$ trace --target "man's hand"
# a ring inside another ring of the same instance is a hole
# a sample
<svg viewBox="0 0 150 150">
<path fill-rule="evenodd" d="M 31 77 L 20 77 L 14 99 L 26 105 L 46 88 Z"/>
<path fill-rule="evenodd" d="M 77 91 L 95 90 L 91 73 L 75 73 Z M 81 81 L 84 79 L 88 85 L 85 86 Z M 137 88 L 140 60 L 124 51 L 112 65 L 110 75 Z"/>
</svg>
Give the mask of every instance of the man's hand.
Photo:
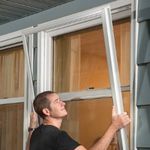
<svg viewBox="0 0 150 150">
<path fill-rule="evenodd" d="M 117 114 L 114 106 L 113 105 L 112 114 L 112 124 L 115 129 L 118 130 L 124 127 L 130 123 L 130 119 L 128 115 L 127 116 L 127 112 L 123 112 L 122 114 L 118 115 Z"/>
<path fill-rule="evenodd" d="M 38 120 L 36 112 L 31 112 L 30 117 L 30 128 L 36 128 L 37 126 L 37 122 Z"/>
</svg>

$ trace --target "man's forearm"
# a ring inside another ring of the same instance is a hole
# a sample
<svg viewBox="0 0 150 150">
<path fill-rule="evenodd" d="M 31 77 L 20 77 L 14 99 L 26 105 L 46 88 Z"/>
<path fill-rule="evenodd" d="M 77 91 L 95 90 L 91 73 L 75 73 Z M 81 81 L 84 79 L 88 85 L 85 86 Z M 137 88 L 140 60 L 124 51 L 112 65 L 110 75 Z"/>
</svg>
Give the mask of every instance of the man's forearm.
<svg viewBox="0 0 150 150">
<path fill-rule="evenodd" d="M 107 130 L 102 138 L 98 140 L 96 144 L 95 144 L 89 149 L 92 150 L 107 150 L 107 149 L 109 146 L 117 130 L 113 125 L 110 125 L 110 126 Z"/>
</svg>

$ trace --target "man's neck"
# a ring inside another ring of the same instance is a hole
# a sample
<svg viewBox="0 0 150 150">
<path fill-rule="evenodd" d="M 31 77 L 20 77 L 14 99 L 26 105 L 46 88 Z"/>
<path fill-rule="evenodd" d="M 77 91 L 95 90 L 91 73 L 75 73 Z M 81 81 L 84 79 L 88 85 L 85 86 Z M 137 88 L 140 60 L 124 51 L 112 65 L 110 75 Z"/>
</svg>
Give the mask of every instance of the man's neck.
<svg viewBox="0 0 150 150">
<path fill-rule="evenodd" d="M 60 129 L 62 121 L 62 119 L 60 118 L 48 118 L 48 117 L 44 119 L 43 122 L 44 125 L 52 125 Z"/>
</svg>

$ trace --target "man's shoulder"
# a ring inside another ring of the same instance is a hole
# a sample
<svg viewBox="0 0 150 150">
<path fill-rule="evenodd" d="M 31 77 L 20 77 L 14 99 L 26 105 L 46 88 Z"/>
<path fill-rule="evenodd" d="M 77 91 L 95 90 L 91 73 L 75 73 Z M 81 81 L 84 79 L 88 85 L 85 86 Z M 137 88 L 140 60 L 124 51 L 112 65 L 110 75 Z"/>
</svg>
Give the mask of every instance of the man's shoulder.
<svg viewBox="0 0 150 150">
<path fill-rule="evenodd" d="M 48 135 L 54 136 L 55 134 L 55 136 L 60 134 L 61 131 L 56 127 L 55 126 L 47 125 L 40 125 L 39 127 L 35 129 L 33 133 L 34 135 L 34 133 L 37 134 L 44 135 L 45 133 L 48 137 Z"/>
<path fill-rule="evenodd" d="M 52 125 L 45 125 L 41 124 L 37 129 L 42 130 L 40 129 L 45 130 L 53 130 L 60 131 L 58 128 Z"/>
</svg>

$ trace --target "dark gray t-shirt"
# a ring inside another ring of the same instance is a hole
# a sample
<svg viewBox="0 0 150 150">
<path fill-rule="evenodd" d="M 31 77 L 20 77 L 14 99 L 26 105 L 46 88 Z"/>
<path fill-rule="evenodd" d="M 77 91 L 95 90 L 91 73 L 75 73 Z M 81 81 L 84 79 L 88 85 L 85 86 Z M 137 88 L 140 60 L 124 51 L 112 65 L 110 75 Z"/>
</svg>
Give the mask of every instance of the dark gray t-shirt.
<svg viewBox="0 0 150 150">
<path fill-rule="evenodd" d="M 36 129 L 34 130 L 31 137 L 30 146 L 30 150 L 73 150 L 80 145 L 79 143 L 74 140 L 64 131 L 59 130 L 59 129 L 54 126 L 50 125 L 41 125 Z"/>
</svg>

